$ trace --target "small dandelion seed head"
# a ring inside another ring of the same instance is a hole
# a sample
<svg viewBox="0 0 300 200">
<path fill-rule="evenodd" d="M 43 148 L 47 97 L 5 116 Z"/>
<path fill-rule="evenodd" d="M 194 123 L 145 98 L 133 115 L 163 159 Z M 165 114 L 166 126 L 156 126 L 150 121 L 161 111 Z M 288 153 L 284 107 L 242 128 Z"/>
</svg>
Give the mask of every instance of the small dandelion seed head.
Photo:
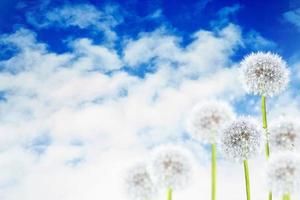
<svg viewBox="0 0 300 200">
<path fill-rule="evenodd" d="M 290 153 L 284 152 L 286 153 L 274 154 L 273 154 L 268 162 L 267 173 L 267 180 L 269 188 L 270 189 L 272 190 L 275 195 L 281 196 L 287 193 L 293 194 L 297 192 L 299 192 L 300 180 L 300 160 L 299 156 L 293 153 L 288 152 Z"/>
<path fill-rule="evenodd" d="M 167 145 L 163 146 L 157 148 L 153 153 L 152 168 L 153 174 L 157 183 L 164 187 L 172 187 L 173 189 L 177 189 L 184 188 L 190 180 L 192 172 L 192 161 L 189 151 L 179 146 L 175 145 Z"/>
<path fill-rule="evenodd" d="M 187 130 L 195 139 L 205 143 L 213 143 L 217 142 L 220 134 L 220 130 L 227 124 L 231 122 L 234 118 L 234 114 L 230 106 L 224 102 L 218 101 L 213 101 L 206 103 L 200 103 L 195 106 L 191 112 L 188 118 L 187 123 Z"/>
<path fill-rule="evenodd" d="M 221 138 L 221 150 L 223 154 L 227 159 L 240 162 L 258 155 L 262 151 L 263 143 L 263 132 L 259 127 L 254 119 L 249 117 L 240 117 L 234 121 L 226 127 L 224 129 Z"/>
<path fill-rule="evenodd" d="M 273 96 L 278 94 L 286 88 L 289 81 L 289 71 L 287 67 L 286 63 L 279 55 L 268 52 L 267 53 L 261 52 L 252 53 L 244 58 L 241 64 L 240 70 L 241 74 L 241 79 L 247 91 L 251 93 L 267 96 Z"/>
<path fill-rule="evenodd" d="M 271 126 L 270 133 L 270 144 L 273 151 L 278 151 L 276 152 L 283 151 L 290 151 L 299 150 L 300 146 L 300 127 L 295 119 L 289 118 L 285 118 L 283 119 L 279 119 L 273 122 Z"/>
<path fill-rule="evenodd" d="M 154 183 L 148 169 L 146 164 L 144 163 L 139 163 L 129 169 L 128 170 L 125 179 L 125 184 L 127 192 L 130 198 L 136 200 L 142 200 L 149 199 L 155 196 L 157 191 Z"/>
</svg>

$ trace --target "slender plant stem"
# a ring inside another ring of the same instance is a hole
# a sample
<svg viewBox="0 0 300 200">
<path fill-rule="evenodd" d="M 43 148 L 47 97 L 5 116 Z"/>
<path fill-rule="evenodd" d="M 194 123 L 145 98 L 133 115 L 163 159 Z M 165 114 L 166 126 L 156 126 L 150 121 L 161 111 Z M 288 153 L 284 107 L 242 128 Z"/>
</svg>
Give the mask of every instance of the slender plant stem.
<svg viewBox="0 0 300 200">
<path fill-rule="evenodd" d="M 285 193 L 282 197 L 282 200 L 287 200 L 286 195 Z"/>
<path fill-rule="evenodd" d="M 211 179 L 212 186 L 211 190 L 212 194 L 211 193 L 212 197 L 212 200 L 216 200 L 216 173 L 217 161 L 216 159 L 217 155 L 216 148 L 216 144 L 214 144 L 216 143 L 212 144 L 211 149 L 211 177 L 212 181 Z"/>
<path fill-rule="evenodd" d="M 249 172 L 248 161 L 246 160 L 243 161 L 244 165 L 245 180 L 246 186 L 246 190 L 247 200 L 248 200 L 252 199 L 250 197 L 250 183 Z"/>
<path fill-rule="evenodd" d="M 268 200 L 272 200 L 272 193 L 273 192 L 269 191 Z"/>
<path fill-rule="evenodd" d="M 265 132 L 266 141 L 265 144 L 265 149 L 266 159 L 268 160 L 270 155 L 269 138 L 268 129 L 267 116 L 266 101 L 266 97 L 264 96 L 262 96 L 261 101 L 262 120 L 263 122 L 263 128 Z M 268 200 L 272 200 L 272 191 L 269 191 Z"/>
<path fill-rule="evenodd" d="M 267 118 L 266 101 L 266 97 L 264 96 L 262 96 L 261 106 L 262 112 L 263 128 L 265 130 L 266 138 L 266 147 L 265 145 L 266 158 L 268 159 L 270 155 L 269 143 L 268 128 Z"/>
<path fill-rule="evenodd" d="M 291 200 L 290 195 L 289 193 L 283 195 L 283 200 Z"/>
<path fill-rule="evenodd" d="M 172 188 L 170 187 L 168 187 L 167 192 L 167 200 L 172 200 Z"/>
</svg>

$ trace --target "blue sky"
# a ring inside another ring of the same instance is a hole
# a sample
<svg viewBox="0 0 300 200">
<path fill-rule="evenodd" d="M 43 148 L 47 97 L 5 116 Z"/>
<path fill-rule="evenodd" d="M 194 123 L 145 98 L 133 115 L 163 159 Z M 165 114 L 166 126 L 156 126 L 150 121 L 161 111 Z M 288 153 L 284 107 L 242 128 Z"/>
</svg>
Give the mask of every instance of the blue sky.
<svg viewBox="0 0 300 200">
<path fill-rule="evenodd" d="M 13 200 L 61 199 L 66 200 L 101 199 L 123 200 L 127 198 L 122 188 L 122 176 L 124 169 L 138 161 L 147 159 L 152 148 L 167 143 L 176 143 L 190 149 L 198 162 L 194 184 L 187 190 L 176 193 L 178 199 L 191 199 L 200 193 L 204 199 L 209 197 L 209 178 L 207 149 L 191 139 L 186 130 L 186 119 L 191 109 L 196 103 L 213 99 L 223 100 L 232 105 L 237 114 L 250 115 L 260 118 L 259 105 L 260 98 L 245 92 L 239 79 L 238 66 L 242 57 L 253 51 L 270 51 L 280 54 L 286 60 L 291 72 L 291 81 L 286 91 L 276 97 L 267 99 L 270 121 L 281 116 L 299 116 L 300 60 L 300 2 L 296 0 L 265 1 L 177 0 L 162 1 L 158 0 L 146 1 L 137 0 L 119 1 L 75 1 L 49 0 L 33 1 L 1 0 L 0 6 L 0 199 Z M 242 173 L 238 164 L 220 160 L 220 188 L 217 195 L 233 200 L 240 200 L 244 193 L 242 189 L 237 191 L 236 187 L 243 184 Z M 254 199 L 264 199 L 263 178 L 254 178 Z M 262 177 L 264 165 L 260 157 L 249 163 Z"/>
<path fill-rule="evenodd" d="M 62 41 L 71 36 L 76 37 L 89 36 L 101 43 L 101 33 L 92 33 L 88 30 L 82 30 L 71 27 L 63 30 L 51 27 L 43 29 L 38 29 L 28 22 L 27 18 L 28 12 L 35 13 L 39 19 L 42 14 L 37 11 L 42 11 L 65 4 L 82 3 L 89 3 L 97 8 L 101 8 L 108 5 L 115 6 L 118 11 L 112 15 L 122 21 L 124 21 L 115 27 L 120 37 L 135 37 L 141 32 L 147 32 L 152 31 L 161 26 L 165 26 L 178 34 L 183 36 L 183 45 L 190 43 L 190 34 L 200 29 L 207 29 L 218 28 L 223 26 L 230 22 L 241 25 L 244 31 L 252 31 L 257 32 L 269 40 L 275 42 L 277 46 L 275 49 L 286 57 L 299 57 L 299 47 L 295 44 L 299 42 L 299 22 L 297 25 L 297 20 L 299 16 L 296 11 L 300 4 L 297 0 L 291 1 L 266 1 L 262 2 L 258 1 L 216 1 L 210 0 L 198 1 L 194 0 L 182 1 L 136 1 L 132 0 L 128 1 L 31 1 L 24 2 L 15 0 L 5 0 L 1 2 L 1 14 L 0 29 L 1 33 L 9 33 L 15 30 L 19 27 L 25 27 L 37 31 L 39 40 L 47 41 L 50 49 L 59 52 L 68 50 Z M 48 35 L 49 31 L 51 31 L 52 35 Z M 150 17 L 156 14 L 157 17 Z"/>
</svg>

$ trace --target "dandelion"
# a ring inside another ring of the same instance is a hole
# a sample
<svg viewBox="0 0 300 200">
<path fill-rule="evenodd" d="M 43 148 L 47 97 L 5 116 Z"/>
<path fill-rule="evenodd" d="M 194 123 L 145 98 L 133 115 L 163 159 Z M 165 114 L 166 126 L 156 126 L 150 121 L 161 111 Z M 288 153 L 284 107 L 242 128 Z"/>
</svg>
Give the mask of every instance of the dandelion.
<svg viewBox="0 0 300 200">
<path fill-rule="evenodd" d="M 191 158 L 187 150 L 178 146 L 166 145 L 168 146 L 162 146 L 155 150 L 153 158 L 152 167 L 153 174 L 156 180 L 162 187 L 167 188 L 167 199 L 172 200 L 172 193 L 173 189 L 176 189 L 185 187 L 190 179 L 191 178 L 192 168 Z"/>
<path fill-rule="evenodd" d="M 250 188 L 249 171 L 248 162 L 247 160 L 257 155 L 261 152 L 263 141 L 263 137 L 261 131 L 256 124 L 255 120 L 251 118 L 247 117 L 240 117 L 233 122 L 229 125 L 223 130 L 223 134 L 221 138 L 221 149 L 223 153 L 224 157 L 228 158 L 230 160 L 240 161 L 239 162 L 243 161 L 244 167 L 246 187 L 247 200 L 250 200 Z"/>
<path fill-rule="evenodd" d="M 219 135 L 220 131 L 225 125 L 233 120 L 234 116 L 233 112 L 229 105 L 223 102 L 219 101 L 213 101 L 206 103 L 201 103 L 196 105 L 191 112 L 187 121 L 187 129 L 190 134 L 196 139 L 202 142 L 211 144 L 215 143 Z"/>
<path fill-rule="evenodd" d="M 299 156 L 293 153 L 282 153 L 275 156 L 272 156 L 268 163 L 267 172 L 268 183 L 269 187 L 276 195 L 281 196 L 285 199 L 290 199 L 290 195 L 292 195 L 297 192 L 299 192 L 300 180 L 300 160 Z"/>
<path fill-rule="evenodd" d="M 211 168 L 212 176 L 211 174 L 212 182 L 211 180 L 212 186 L 212 200 L 216 200 L 216 169 L 217 165 L 216 160 L 217 155 L 216 154 L 216 144 L 219 137 L 220 131 L 225 125 L 233 120 L 234 116 L 233 112 L 229 105 L 223 102 L 212 101 L 208 103 L 201 103 L 195 106 L 190 115 L 187 121 L 187 129 L 191 136 L 200 142 L 207 143 L 211 144 Z"/>
<path fill-rule="evenodd" d="M 271 97 L 280 93 L 286 88 L 289 81 L 289 71 L 287 67 L 286 63 L 279 55 L 268 52 L 266 53 L 260 52 L 256 52 L 258 53 L 253 53 L 245 57 L 241 63 L 240 72 L 241 70 L 241 78 L 247 91 L 250 93 L 257 94 L 261 96 L 261 103 L 262 121 L 266 136 L 265 149 L 266 158 L 268 159 L 270 155 L 269 143 L 269 139 L 267 119 L 266 97 Z M 273 199 L 272 198 L 272 192 L 269 192 L 269 200 Z"/>
<path fill-rule="evenodd" d="M 125 183 L 128 195 L 129 195 L 131 199 L 138 200 L 148 200 L 154 197 L 156 193 L 156 189 L 154 183 L 152 179 L 145 163 L 139 163 L 134 166 L 128 170 L 125 179 Z"/>
<path fill-rule="evenodd" d="M 279 55 L 268 52 L 267 53 L 259 52 L 257 53 L 253 53 L 245 57 L 241 64 L 241 73 L 242 79 L 247 90 L 251 93 L 257 94 L 263 96 L 271 96 L 276 95 L 283 91 L 286 87 L 289 81 L 289 72 L 286 67 L 286 63 Z"/>
<path fill-rule="evenodd" d="M 274 121 L 273 125 L 270 131 L 270 144 L 273 150 L 278 151 L 293 151 L 299 149 L 300 145 L 300 126 L 299 126 L 297 121 L 293 119 L 289 118 L 285 118 L 284 120 L 283 118 L 278 120 Z"/>
</svg>

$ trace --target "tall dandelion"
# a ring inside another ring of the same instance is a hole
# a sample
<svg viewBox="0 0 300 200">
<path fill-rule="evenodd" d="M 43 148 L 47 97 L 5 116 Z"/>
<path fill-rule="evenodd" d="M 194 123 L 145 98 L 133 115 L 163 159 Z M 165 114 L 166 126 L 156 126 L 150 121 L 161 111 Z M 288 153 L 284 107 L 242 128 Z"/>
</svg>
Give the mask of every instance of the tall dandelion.
<svg viewBox="0 0 300 200">
<path fill-rule="evenodd" d="M 154 183 L 151 177 L 148 169 L 145 163 L 139 163 L 129 169 L 128 170 L 125 179 L 125 184 L 127 192 L 130 198 L 134 200 L 149 200 L 153 198 L 156 194 L 157 191 Z"/>
<path fill-rule="evenodd" d="M 270 131 L 270 146 L 273 150 L 278 152 L 287 151 L 292 151 L 299 150 L 300 148 L 300 127 L 298 124 L 298 120 L 293 119 L 290 117 L 286 118 L 282 118 L 274 121 L 272 124 Z"/>
<path fill-rule="evenodd" d="M 284 200 L 290 200 L 292 195 L 298 192 L 299 194 L 300 184 L 300 160 L 299 155 L 297 155 L 293 153 L 282 153 L 274 156 L 272 155 L 270 160 L 269 161 L 267 169 L 267 179 L 269 187 L 273 192 Z"/>
<path fill-rule="evenodd" d="M 239 162 L 243 162 L 244 168 L 246 188 L 246 192 L 247 200 L 250 200 L 251 196 L 250 195 L 250 181 L 249 174 L 248 159 L 258 155 L 261 151 L 263 144 L 263 137 L 262 132 L 253 119 L 248 117 L 240 117 L 234 121 L 224 129 L 221 138 L 221 149 L 223 154 L 225 158 Z"/>
<path fill-rule="evenodd" d="M 230 106 L 223 102 L 212 101 L 209 103 L 201 103 L 195 106 L 190 115 L 187 121 L 187 129 L 193 138 L 201 142 L 211 144 L 211 178 L 212 190 L 211 188 L 212 194 L 212 200 L 216 200 L 216 173 L 217 161 L 216 144 L 219 137 L 220 131 L 225 125 L 233 120 L 234 115 Z"/>
<path fill-rule="evenodd" d="M 172 196 L 173 190 L 185 187 L 190 179 L 191 178 L 192 168 L 191 158 L 188 151 L 183 148 L 179 146 L 173 145 L 169 145 L 165 146 L 162 146 L 156 149 L 153 154 L 152 168 L 153 174 L 157 183 L 162 187 L 167 188 L 167 200 L 172 200 Z"/>
<path fill-rule="evenodd" d="M 261 96 L 261 106 L 263 127 L 265 131 L 266 139 L 265 146 L 265 150 L 266 158 L 268 159 L 270 155 L 269 139 L 268 130 L 267 116 L 266 103 L 266 97 L 271 97 L 280 93 L 286 88 L 289 81 L 289 71 L 286 66 L 286 63 L 279 55 L 268 52 L 267 53 L 261 52 L 256 52 L 258 53 L 253 53 L 245 57 L 241 63 L 241 68 L 240 66 L 241 74 L 241 78 L 247 91 L 250 93 L 256 94 Z M 273 199 L 272 198 L 272 192 L 269 193 L 269 200 Z"/>
</svg>

